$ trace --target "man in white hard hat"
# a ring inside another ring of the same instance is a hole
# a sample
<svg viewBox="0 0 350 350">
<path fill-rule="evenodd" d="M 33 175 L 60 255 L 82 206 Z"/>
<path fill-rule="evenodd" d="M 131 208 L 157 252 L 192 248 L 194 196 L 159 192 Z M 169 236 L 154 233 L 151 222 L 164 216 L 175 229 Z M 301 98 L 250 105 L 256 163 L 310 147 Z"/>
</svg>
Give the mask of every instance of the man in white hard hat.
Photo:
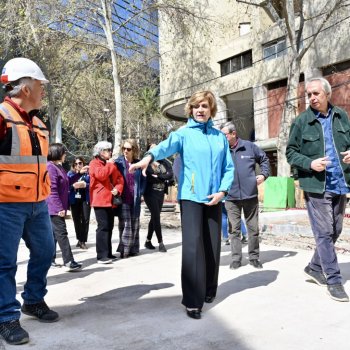
<svg viewBox="0 0 350 350">
<path fill-rule="evenodd" d="M 42 322 L 53 322 L 58 320 L 59 316 L 55 311 L 49 309 L 44 300 L 47 282 L 46 278 L 54 252 L 54 243 L 49 214 L 45 200 L 50 192 L 50 184 L 46 167 L 49 139 L 48 131 L 45 125 L 36 115 L 41 106 L 44 95 L 43 84 L 49 83 L 36 63 L 26 58 L 14 58 L 7 62 L 2 70 L 1 81 L 4 85 L 7 96 L 0 106 L 0 259 L 0 335 L 8 344 L 22 344 L 29 341 L 29 335 L 19 324 L 20 310 L 25 314 L 36 318 Z M 30 251 L 30 256 L 27 269 L 27 279 L 22 294 L 23 304 L 16 300 L 16 283 L 15 278 L 17 267 L 17 253 L 21 237 Z"/>
</svg>

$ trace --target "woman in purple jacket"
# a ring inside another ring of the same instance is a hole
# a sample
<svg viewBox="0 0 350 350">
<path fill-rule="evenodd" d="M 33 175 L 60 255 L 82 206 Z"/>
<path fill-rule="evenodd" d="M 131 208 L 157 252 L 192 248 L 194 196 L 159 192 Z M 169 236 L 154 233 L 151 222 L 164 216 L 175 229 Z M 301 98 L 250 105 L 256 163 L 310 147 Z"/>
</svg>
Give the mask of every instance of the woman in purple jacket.
<svg viewBox="0 0 350 350">
<path fill-rule="evenodd" d="M 68 198 L 69 194 L 69 179 L 62 165 L 66 156 L 66 151 L 64 146 L 60 143 L 54 143 L 49 146 L 47 168 L 51 183 L 51 193 L 46 200 L 48 207 L 52 225 L 55 242 L 57 242 L 61 250 L 64 264 L 68 271 L 74 271 L 82 269 L 82 264 L 75 262 L 71 249 L 65 221 L 65 217 L 69 204 Z M 60 266 L 55 262 L 56 254 L 55 252 L 51 265 L 55 267 Z"/>
</svg>

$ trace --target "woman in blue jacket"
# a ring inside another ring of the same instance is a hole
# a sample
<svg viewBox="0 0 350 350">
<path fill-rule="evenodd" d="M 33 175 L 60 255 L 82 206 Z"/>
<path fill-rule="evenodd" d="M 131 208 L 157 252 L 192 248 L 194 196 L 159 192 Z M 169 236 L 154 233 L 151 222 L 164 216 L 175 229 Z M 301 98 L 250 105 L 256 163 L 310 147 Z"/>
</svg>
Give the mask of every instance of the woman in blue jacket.
<svg viewBox="0 0 350 350">
<path fill-rule="evenodd" d="M 78 241 L 76 247 L 83 249 L 88 249 L 86 244 L 88 235 L 90 215 L 91 210 L 89 193 L 90 177 L 88 171 L 89 167 L 86 163 L 83 157 L 79 156 L 75 157 L 71 165 L 71 169 L 68 174 L 70 184 L 69 201 L 77 239 Z"/>
<path fill-rule="evenodd" d="M 146 153 L 144 158 L 139 162 L 130 166 L 130 172 L 142 167 L 144 176 L 148 165 L 152 161 L 166 158 L 178 152 L 181 158 L 182 164 L 179 175 L 178 198 L 180 204 L 182 228 L 182 270 L 181 274 L 183 298 L 182 303 L 186 308 L 188 316 L 195 319 L 200 319 L 204 301 L 210 303 L 214 301 L 217 291 L 221 241 L 221 202 L 229 190 L 233 180 L 233 165 L 226 136 L 214 127 L 212 119 L 215 115 L 217 110 L 216 99 L 211 91 L 200 91 L 193 94 L 186 104 L 185 111 L 189 118 L 186 126 L 170 134 L 168 138 Z"/>
</svg>

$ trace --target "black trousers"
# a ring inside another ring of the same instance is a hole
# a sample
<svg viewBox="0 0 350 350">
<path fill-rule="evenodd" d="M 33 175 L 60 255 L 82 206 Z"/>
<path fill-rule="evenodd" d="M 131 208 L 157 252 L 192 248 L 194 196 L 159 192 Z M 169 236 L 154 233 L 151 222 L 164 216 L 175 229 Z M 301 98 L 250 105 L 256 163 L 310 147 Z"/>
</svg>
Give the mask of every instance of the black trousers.
<svg viewBox="0 0 350 350">
<path fill-rule="evenodd" d="M 88 234 L 89 228 L 89 224 L 91 208 L 90 206 L 87 202 L 80 199 L 76 199 L 76 203 L 72 204 L 71 205 L 71 212 L 74 224 L 76 235 L 76 237 L 78 241 L 86 243 L 87 241 Z"/>
<path fill-rule="evenodd" d="M 114 225 L 114 215 L 112 207 L 94 207 L 97 224 L 96 235 L 96 245 L 97 259 L 99 260 L 103 258 L 107 258 L 112 256 L 112 233 Z"/>
<path fill-rule="evenodd" d="M 68 234 L 66 226 L 65 218 L 56 215 L 52 215 L 51 217 L 50 215 L 52 225 L 55 243 L 55 247 L 58 242 L 62 255 L 63 263 L 66 264 L 74 260 L 69 241 Z M 56 256 L 56 249 L 54 254 L 53 261 L 55 260 Z"/>
<path fill-rule="evenodd" d="M 204 302 L 205 296 L 216 296 L 218 284 L 218 276 L 220 261 L 221 237 L 221 218 L 222 208 L 221 203 L 214 206 L 208 206 L 202 203 L 198 203 L 187 200 L 180 200 L 182 234 L 182 265 L 181 276 L 183 297 L 182 304 L 189 308 L 202 308 Z"/>
<path fill-rule="evenodd" d="M 161 223 L 160 216 L 164 200 L 164 191 L 160 191 L 151 189 L 149 189 L 147 193 L 144 194 L 144 199 L 147 206 L 150 211 L 151 217 L 149 222 L 148 229 L 147 240 L 151 240 L 154 232 L 155 232 L 157 237 L 158 243 L 160 243 L 163 241 L 162 236 Z"/>
</svg>

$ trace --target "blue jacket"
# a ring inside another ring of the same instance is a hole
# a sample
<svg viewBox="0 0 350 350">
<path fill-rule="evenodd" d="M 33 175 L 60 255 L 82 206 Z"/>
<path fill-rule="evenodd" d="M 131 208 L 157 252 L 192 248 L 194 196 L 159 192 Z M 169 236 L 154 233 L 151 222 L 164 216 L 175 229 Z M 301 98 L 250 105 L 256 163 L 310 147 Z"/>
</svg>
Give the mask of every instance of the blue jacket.
<svg viewBox="0 0 350 350">
<path fill-rule="evenodd" d="M 85 199 L 85 202 L 90 203 L 89 187 L 90 183 L 90 178 L 89 174 L 85 173 L 83 174 L 77 173 L 73 171 L 69 171 L 67 175 L 69 179 L 70 188 L 69 193 L 69 203 L 74 205 L 76 201 L 76 200 L 75 196 L 77 191 L 74 189 L 73 184 L 78 181 L 85 181 L 86 183 L 86 188 L 77 190 L 83 195 L 84 195 L 83 199 Z"/>
<path fill-rule="evenodd" d="M 193 118 L 189 118 L 186 127 L 180 129 L 171 133 L 167 139 L 163 141 L 153 148 L 148 153 L 154 157 L 154 161 L 166 158 L 178 152 L 182 161 L 182 165 L 179 176 L 178 195 L 178 200 L 189 200 L 201 203 L 206 203 L 210 201 L 207 196 L 221 191 L 228 192 L 232 184 L 234 172 L 234 168 L 231 157 L 228 143 L 224 134 L 213 127 L 213 123 L 211 119 L 206 123 L 197 122 Z"/>
<path fill-rule="evenodd" d="M 233 162 L 235 163 L 234 181 L 226 199 L 229 200 L 242 200 L 257 197 L 258 193 L 256 177 L 256 164 L 258 164 L 260 168 L 260 174 L 264 176 L 266 180 L 270 173 L 269 160 L 265 152 L 252 142 L 246 140 L 238 139 L 238 143 L 236 147 L 230 149 Z"/>
<path fill-rule="evenodd" d="M 136 217 L 140 216 L 141 210 L 141 196 L 143 195 L 146 185 L 146 178 L 142 174 L 141 169 L 137 169 L 134 174 L 134 199 L 133 212 L 133 216 Z M 127 184 L 126 177 L 126 165 L 124 156 L 119 156 L 115 161 L 116 166 L 122 175 L 124 179 L 124 192 L 126 188 Z M 119 206 L 116 211 L 116 214 L 119 215 L 121 214 L 121 206 Z M 138 161 L 136 159 L 133 163 Z M 123 193 L 122 196 L 123 198 Z"/>
</svg>

